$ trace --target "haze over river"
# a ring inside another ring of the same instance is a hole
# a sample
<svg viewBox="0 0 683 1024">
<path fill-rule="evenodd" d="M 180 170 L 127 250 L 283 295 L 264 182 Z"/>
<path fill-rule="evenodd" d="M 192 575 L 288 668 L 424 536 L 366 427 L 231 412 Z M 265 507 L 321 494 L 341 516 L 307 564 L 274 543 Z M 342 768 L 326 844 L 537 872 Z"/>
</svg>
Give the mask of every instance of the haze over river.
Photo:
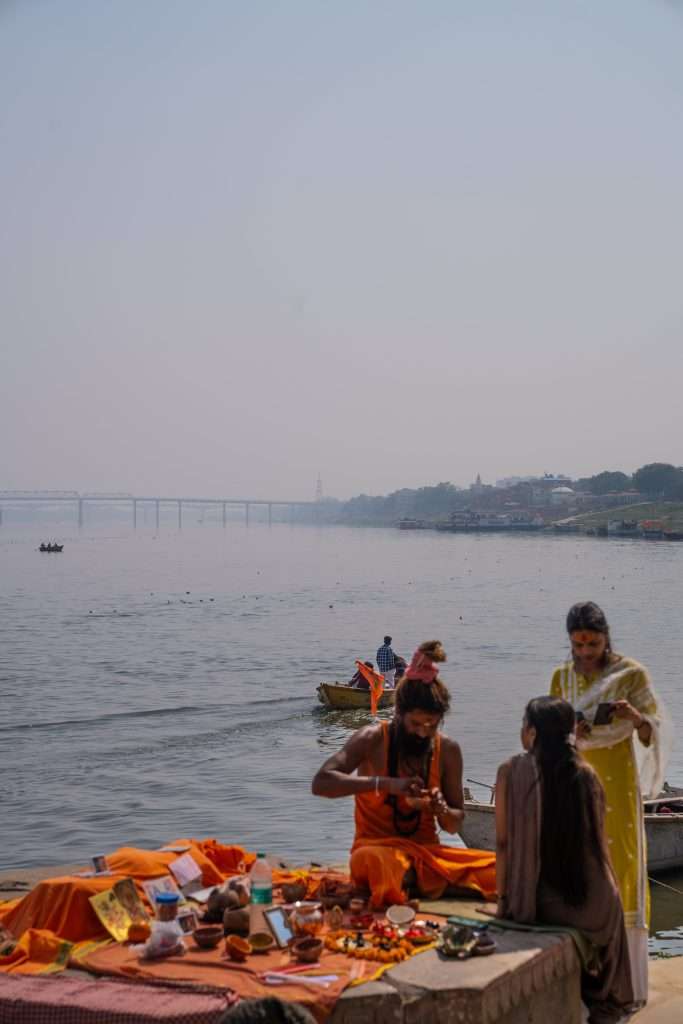
<svg viewBox="0 0 683 1024">
<path fill-rule="evenodd" d="M 0 799 L 3 820 L 0 868 L 80 862 L 122 844 L 152 846 L 183 836 L 214 836 L 301 862 L 345 859 L 352 839 L 352 800 L 325 801 L 310 795 L 312 773 L 368 716 L 323 711 L 314 692 L 319 680 L 349 679 L 356 658 L 372 658 L 386 631 L 394 637 L 394 649 L 408 658 L 419 641 L 439 637 L 449 654 L 443 673 L 454 697 L 445 730 L 462 744 L 466 777 L 492 783 L 498 763 L 519 748 L 519 725 L 526 700 L 548 690 L 552 668 L 567 656 L 564 615 L 575 600 L 592 599 L 604 607 L 612 626 L 614 647 L 646 664 L 676 723 L 683 723 L 681 599 L 683 588 L 683 544 L 573 537 L 442 534 L 431 532 L 231 523 L 154 531 L 120 526 L 58 529 L 63 555 L 37 553 L 39 540 L 54 537 L 54 527 L 0 528 Z M 660 928 L 683 923 L 683 897 L 660 892 L 654 892 Z M 683 786 L 683 747 L 677 734 L 667 779 Z M 683 889 L 683 878 L 675 875 L 670 884 Z"/>
</svg>

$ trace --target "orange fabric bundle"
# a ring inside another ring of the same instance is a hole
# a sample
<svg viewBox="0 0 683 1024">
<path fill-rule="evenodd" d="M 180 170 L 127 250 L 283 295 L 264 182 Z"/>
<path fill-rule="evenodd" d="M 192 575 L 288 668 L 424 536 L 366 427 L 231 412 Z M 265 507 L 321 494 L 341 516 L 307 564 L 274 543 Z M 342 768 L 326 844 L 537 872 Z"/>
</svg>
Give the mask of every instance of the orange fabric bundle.
<svg viewBox="0 0 683 1024">
<path fill-rule="evenodd" d="M 219 884 L 228 876 L 244 872 L 255 859 L 254 854 L 248 854 L 241 846 L 224 846 L 213 839 L 199 841 L 191 839 L 178 839 L 167 845 L 172 846 L 189 846 L 188 851 L 202 872 L 202 882 L 204 886 Z M 112 873 L 136 879 L 147 879 L 159 877 L 170 873 L 170 864 L 178 858 L 178 852 L 154 850 L 150 851 L 129 847 L 123 847 L 106 856 L 107 864 Z"/>
<path fill-rule="evenodd" d="M 226 845 L 219 843 L 216 839 L 210 838 L 200 841 L 192 839 L 193 846 L 220 872 L 222 880 L 231 875 L 248 872 L 256 859 L 256 855 L 237 845 Z M 204 877 L 204 885 L 213 884 Z M 193 849 L 192 854 L 199 863 Z"/>
<path fill-rule="evenodd" d="M 72 947 L 71 943 L 60 939 L 50 931 L 32 928 L 25 931 L 12 953 L 5 957 L 0 958 L 1 970 L 7 973 L 22 974 L 50 973 L 62 969 L 66 966 Z"/>
<path fill-rule="evenodd" d="M 89 896 L 111 889 L 113 882 L 112 877 L 99 877 L 81 878 L 73 876 L 65 876 L 41 881 L 25 897 L 8 905 L 0 905 L 0 921 L 14 936 L 21 938 L 28 929 L 48 930 L 60 939 L 72 941 L 102 937 L 107 934 L 89 902 Z M 5 961 L 0 961 L 0 971 Z"/>
</svg>

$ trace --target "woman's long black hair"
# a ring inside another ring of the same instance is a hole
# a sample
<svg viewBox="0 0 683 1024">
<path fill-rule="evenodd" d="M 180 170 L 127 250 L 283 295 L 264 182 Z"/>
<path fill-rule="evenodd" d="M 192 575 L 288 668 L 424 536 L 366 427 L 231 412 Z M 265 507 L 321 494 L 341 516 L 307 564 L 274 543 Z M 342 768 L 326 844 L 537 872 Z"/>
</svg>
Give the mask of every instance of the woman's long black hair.
<svg viewBox="0 0 683 1024">
<path fill-rule="evenodd" d="M 542 788 L 542 817 L 540 847 L 542 879 L 572 906 L 582 906 L 588 895 L 587 851 L 591 853 L 601 865 L 605 862 L 604 841 L 600 833 L 601 821 L 597 804 L 603 798 L 599 782 L 590 767 L 584 763 L 570 740 L 574 729 L 575 717 L 573 707 L 563 699 L 540 696 L 530 701 L 525 710 L 526 723 L 536 730 L 533 753 L 538 763 Z"/>
</svg>

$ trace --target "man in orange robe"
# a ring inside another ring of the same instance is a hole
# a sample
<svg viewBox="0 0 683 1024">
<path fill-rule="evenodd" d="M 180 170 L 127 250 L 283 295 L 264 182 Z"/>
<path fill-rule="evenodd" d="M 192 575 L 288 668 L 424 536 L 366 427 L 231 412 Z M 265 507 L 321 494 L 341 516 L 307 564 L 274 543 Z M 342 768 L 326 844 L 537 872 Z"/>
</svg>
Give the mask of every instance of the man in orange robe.
<svg viewBox="0 0 683 1024">
<path fill-rule="evenodd" d="M 313 794 L 331 798 L 355 796 L 355 836 L 350 859 L 351 876 L 356 885 L 370 890 L 372 905 L 376 908 L 405 901 L 412 886 L 422 895 L 435 900 L 453 889 L 473 890 L 488 899 L 495 898 L 495 853 L 440 845 L 436 826 L 452 834 L 459 832 L 465 814 L 462 784 L 462 757 L 459 745 L 438 732 L 451 701 L 447 687 L 438 677 L 438 662 L 446 659 L 440 643 L 433 641 L 422 645 L 415 654 L 405 676 L 397 688 L 393 721 L 369 725 L 354 732 L 342 749 L 325 762 L 312 781 Z"/>
</svg>

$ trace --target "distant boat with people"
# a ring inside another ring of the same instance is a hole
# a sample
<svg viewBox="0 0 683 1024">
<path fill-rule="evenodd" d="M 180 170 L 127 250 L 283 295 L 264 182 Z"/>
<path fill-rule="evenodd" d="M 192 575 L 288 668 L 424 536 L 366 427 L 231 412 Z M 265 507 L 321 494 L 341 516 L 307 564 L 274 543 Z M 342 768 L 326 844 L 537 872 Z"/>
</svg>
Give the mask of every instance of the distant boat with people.
<svg viewBox="0 0 683 1024">
<path fill-rule="evenodd" d="M 317 689 L 318 698 L 326 708 L 340 710 L 370 709 L 371 703 L 371 696 L 370 691 L 337 682 L 321 682 Z M 379 708 L 393 707 L 395 699 L 395 689 L 385 689 L 377 704 Z"/>
<path fill-rule="evenodd" d="M 45 553 L 62 553 L 64 545 L 54 544 L 50 543 L 46 544 L 42 542 L 39 548 L 39 551 Z"/>
</svg>

